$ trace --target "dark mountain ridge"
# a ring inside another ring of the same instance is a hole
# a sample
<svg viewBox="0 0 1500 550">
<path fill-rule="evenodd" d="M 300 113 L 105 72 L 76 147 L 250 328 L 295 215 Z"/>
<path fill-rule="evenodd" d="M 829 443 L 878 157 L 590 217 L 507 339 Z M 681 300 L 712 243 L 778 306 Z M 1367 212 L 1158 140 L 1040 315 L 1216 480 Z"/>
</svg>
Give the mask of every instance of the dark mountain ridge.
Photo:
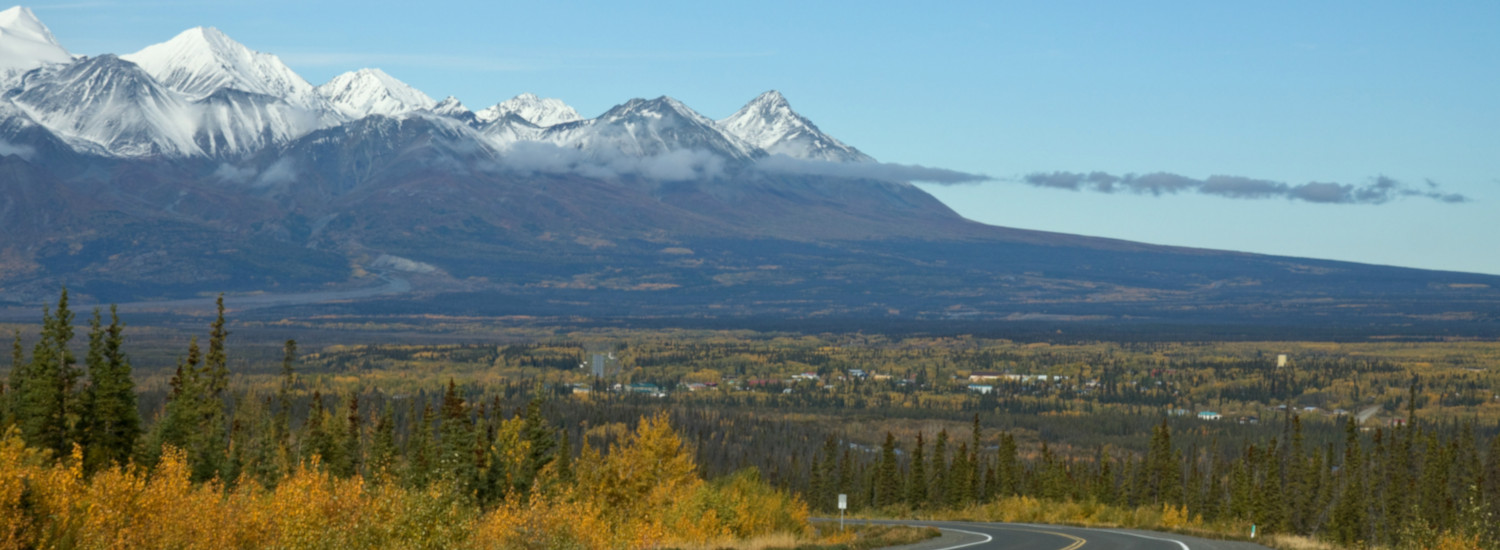
<svg viewBox="0 0 1500 550">
<path fill-rule="evenodd" d="M 524 94 L 474 114 L 453 98 L 439 102 L 379 71 L 355 71 L 315 88 L 274 57 L 250 50 L 216 31 L 196 30 L 128 56 L 70 57 L 56 44 L 52 55 L 14 63 L 32 68 L 0 77 L 0 302 L 27 307 L 50 300 L 64 284 L 83 302 L 187 303 L 174 301 L 227 292 L 258 304 L 371 314 L 402 312 L 689 320 L 777 319 L 861 323 L 1283 323 L 1350 326 L 1377 332 L 1399 327 L 1495 327 L 1500 310 L 1500 277 L 1172 247 L 985 225 L 968 220 L 903 178 L 871 176 L 890 169 L 820 130 L 775 91 L 764 93 L 727 118 L 713 121 L 673 98 L 631 99 L 594 118 L 584 118 L 561 101 Z"/>
</svg>

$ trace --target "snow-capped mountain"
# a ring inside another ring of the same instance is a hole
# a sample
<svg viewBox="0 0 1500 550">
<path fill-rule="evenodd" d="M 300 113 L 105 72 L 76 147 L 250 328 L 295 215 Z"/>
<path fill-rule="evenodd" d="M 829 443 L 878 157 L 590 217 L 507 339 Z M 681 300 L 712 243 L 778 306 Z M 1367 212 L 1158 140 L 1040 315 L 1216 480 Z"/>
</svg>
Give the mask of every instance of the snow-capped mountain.
<svg viewBox="0 0 1500 550">
<path fill-rule="evenodd" d="M 772 154 L 780 154 L 801 159 L 841 162 L 866 162 L 874 159 L 820 131 L 813 123 L 793 110 L 780 92 L 773 90 L 760 95 L 732 115 L 715 123 L 719 128 L 753 146 Z"/>
<path fill-rule="evenodd" d="M 351 120 L 356 120 L 370 115 L 397 116 L 415 111 L 435 108 L 437 102 L 424 93 L 391 76 L 379 69 L 363 69 L 343 74 L 316 88 L 318 93 L 329 100 L 333 106 Z"/>
<path fill-rule="evenodd" d="M 49 64 L 70 62 L 73 58 L 57 41 L 48 28 L 38 20 L 28 8 L 17 6 L 0 12 L 0 84 L 8 85 L 21 73 Z"/>
<path fill-rule="evenodd" d="M 472 141 L 466 148 L 479 158 L 522 142 L 545 143 L 582 152 L 585 158 L 653 157 L 676 152 L 716 156 L 723 160 L 744 161 L 776 154 L 821 161 L 867 161 L 871 158 L 827 135 L 790 108 L 778 92 L 767 92 L 727 119 L 715 122 L 673 98 L 633 99 L 589 120 L 563 101 L 524 93 L 474 113 L 453 96 L 440 101 L 378 69 L 363 69 L 339 75 L 321 86 L 311 85 L 273 54 L 254 51 L 211 26 L 185 30 L 167 41 L 124 56 L 103 55 L 92 58 L 72 57 L 29 10 L 17 6 L 0 14 L 0 107 L 2 139 L 47 142 L 46 151 L 54 151 L 61 142 L 78 154 L 112 157 L 212 158 L 233 163 L 287 146 L 308 135 L 376 116 L 399 121 L 427 119 L 413 128 L 443 128 L 449 142 Z M 379 136 L 380 132 L 356 131 L 356 135 Z"/>
<path fill-rule="evenodd" d="M 212 27 L 196 27 L 182 32 L 170 40 L 121 57 L 138 65 L 167 87 L 183 94 L 190 100 L 200 100 L 224 89 L 237 90 L 281 99 L 294 106 L 316 111 L 326 108 L 326 104 L 311 85 L 288 67 L 275 55 L 254 51 Z"/>
<path fill-rule="evenodd" d="M 730 159 L 745 160 L 764 155 L 761 151 L 722 131 L 712 121 L 673 98 L 663 96 L 652 100 L 634 99 L 613 108 L 597 118 L 560 124 L 546 128 L 539 139 L 562 146 L 580 149 L 600 156 L 621 155 L 640 157 L 654 156 L 676 151 L 697 150 L 716 154 Z"/>
<path fill-rule="evenodd" d="M 535 126 L 546 127 L 564 123 L 578 121 L 583 119 L 576 110 L 559 99 L 551 98 L 542 98 L 530 93 L 524 93 L 476 113 L 477 121 L 483 124 L 501 119 L 507 114 L 514 114 Z"/>
<path fill-rule="evenodd" d="M 224 88 L 192 104 L 197 123 L 193 140 L 206 155 L 216 157 L 234 156 L 254 152 L 271 145 L 284 143 L 324 125 L 318 113 L 290 105 L 277 98 L 228 88 Z"/>
<path fill-rule="evenodd" d="M 27 74 L 17 88 L 8 92 L 7 97 L 34 120 L 77 147 L 86 151 L 117 156 L 133 157 L 158 155 L 174 157 L 204 154 L 194 141 L 195 123 L 191 106 L 178 94 L 164 87 L 138 66 L 115 56 L 107 54 Z"/>
</svg>

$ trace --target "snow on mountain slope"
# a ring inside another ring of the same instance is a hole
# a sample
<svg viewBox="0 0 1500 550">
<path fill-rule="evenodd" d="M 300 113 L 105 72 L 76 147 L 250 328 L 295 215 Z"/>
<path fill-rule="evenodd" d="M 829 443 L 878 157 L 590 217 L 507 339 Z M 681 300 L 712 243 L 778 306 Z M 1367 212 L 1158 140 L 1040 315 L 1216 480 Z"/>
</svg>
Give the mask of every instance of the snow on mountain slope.
<svg viewBox="0 0 1500 550">
<path fill-rule="evenodd" d="M 73 58 L 57 41 L 48 28 L 38 20 L 28 8 L 16 6 L 0 12 L 0 84 L 8 88 L 15 78 L 26 71 L 48 64 L 70 62 Z"/>
<path fill-rule="evenodd" d="M 194 141 L 205 154 L 217 157 L 232 156 L 251 153 L 273 144 L 285 143 L 314 129 L 323 126 L 317 113 L 290 105 L 274 97 L 225 88 L 192 104 L 197 117 L 194 137 Z"/>
<path fill-rule="evenodd" d="M 785 98 L 778 91 L 772 90 L 760 95 L 732 115 L 715 123 L 723 131 L 771 154 L 780 154 L 800 159 L 840 162 L 866 162 L 874 159 L 822 132 L 809 120 L 792 110 Z"/>
<path fill-rule="evenodd" d="M 464 118 L 464 115 L 472 112 L 455 97 L 449 96 L 444 99 L 432 107 L 431 111 L 437 114 L 445 116 Z"/>
<path fill-rule="evenodd" d="M 107 54 L 31 73 L 7 96 L 34 120 L 81 149 L 97 148 L 110 155 L 133 157 L 162 155 L 169 156 L 192 156 L 204 153 L 194 142 L 196 110 L 178 94 L 164 87 L 137 65 Z"/>
<path fill-rule="evenodd" d="M 597 118 L 561 124 L 546 128 L 540 139 L 560 146 L 576 148 L 599 155 L 622 155 L 638 157 L 648 157 L 676 151 L 700 150 L 739 160 L 764 155 L 759 150 L 719 130 L 715 123 L 675 99 L 663 96 L 652 100 L 636 99 L 615 107 Z"/>
<path fill-rule="evenodd" d="M 319 94 L 326 98 L 340 111 L 351 120 L 373 115 L 396 116 L 414 111 L 434 108 L 437 103 L 429 96 L 380 70 L 367 68 L 339 75 L 315 89 Z"/>
<path fill-rule="evenodd" d="M 481 125 L 478 130 L 491 146 L 502 150 L 518 142 L 540 141 L 545 129 L 523 118 L 515 113 L 505 113 L 502 117 Z"/>
<path fill-rule="evenodd" d="M 138 65 L 164 85 L 185 95 L 189 100 L 201 100 L 224 88 L 279 98 L 292 105 L 311 110 L 327 109 L 327 104 L 316 93 L 314 87 L 284 64 L 277 56 L 252 50 L 212 27 L 196 27 L 185 31 L 170 40 L 121 57 Z"/>
<path fill-rule="evenodd" d="M 576 110 L 559 99 L 551 98 L 542 98 L 530 93 L 525 93 L 475 113 L 479 123 L 488 123 L 501 119 L 507 114 L 514 114 L 536 126 L 545 127 L 582 120 Z"/>
</svg>

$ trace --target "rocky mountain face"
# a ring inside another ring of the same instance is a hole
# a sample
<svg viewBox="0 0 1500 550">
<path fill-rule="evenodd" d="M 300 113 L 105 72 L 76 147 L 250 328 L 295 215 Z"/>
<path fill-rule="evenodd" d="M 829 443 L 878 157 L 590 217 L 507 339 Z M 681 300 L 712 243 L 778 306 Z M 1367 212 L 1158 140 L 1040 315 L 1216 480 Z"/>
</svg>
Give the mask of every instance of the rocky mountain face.
<svg viewBox="0 0 1500 550">
<path fill-rule="evenodd" d="M 1277 316 L 1350 318 L 1350 310 L 1391 325 L 1418 319 L 1496 319 L 1500 278 L 1168 247 L 989 226 L 964 219 L 907 180 L 877 177 L 879 162 L 820 130 L 776 92 L 766 92 L 717 122 L 670 97 L 631 99 L 589 119 L 559 100 L 523 94 L 474 113 L 452 96 L 440 101 L 376 68 L 350 72 L 314 87 L 271 54 L 254 51 L 212 28 L 196 28 L 130 55 L 74 57 L 28 10 L 0 11 L 0 307 L 52 298 L 61 283 L 85 301 L 150 301 L 225 291 L 270 296 L 340 296 L 399 280 L 406 294 L 356 300 L 368 310 L 708 318 L 1047 319 L 1123 322 L 1145 319 L 1261 320 Z M 819 170 L 761 169 L 768 159 Z"/>
</svg>

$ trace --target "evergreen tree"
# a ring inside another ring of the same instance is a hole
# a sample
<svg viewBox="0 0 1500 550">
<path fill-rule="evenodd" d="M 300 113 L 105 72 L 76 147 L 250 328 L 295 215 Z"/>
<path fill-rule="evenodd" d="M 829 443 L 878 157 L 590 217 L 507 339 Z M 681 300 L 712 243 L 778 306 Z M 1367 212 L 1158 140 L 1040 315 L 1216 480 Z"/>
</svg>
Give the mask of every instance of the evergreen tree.
<svg viewBox="0 0 1500 550">
<path fill-rule="evenodd" d="M 971 432 L 971 443 L 969 447 L 972 453 L 969 459 L 969 485 L 967 493 L 968 500 L 973 502 L 981 500 L 983 496 L 983 472 L 981 447 L 982 443 L 982 429 L 977 412 L 973 417 Z"/>
<path fill-rule="evenodd" d="M 284 342 L 280 381 L 277 393 L 277 400 L 276 417 L 274 422 L 276 439 L 281 446 L 289 449 L 291 445 L 290 436 L 291 393 L 294 382 L 294 366 L 297 356 L 297 342 L 290 339 Z"/>
<path fill-rule="evenodd" d="M 543 393 L 539 389 L 534 392 L 532 399 L 528 402 L 523 419 L 523 438 L 527 445 L 527 456 L 516 480 L 516 487 L 522 495 L 528 494 L 538 473 L 555 459 L 557 443 L 555 432 L 542 415 L 542 408 L 545 403 Z"/>
<path fill-rule="evenodd" d="M 945 492 L 947 506 L 952 509 L 961 509 L 969 503 L 970 490 L 971 486 L 970 477 L 972 470 L 969 459 L 968 442 L 960 443 L 960 449 L 955 453 L 950 467 L 951 473 L 948 486 Z"/>
<path fill-rule="evenodd" d="M 375 423 L 374 432 L 370 448 L 366 472 L 368 477 L 376 481 L 382 481 L 388 476 L 395 474 L 400 451 L 396 445 L 394 410 L 391 404 L 387 402 L 385 407 Z"/>
<path fill-rule="evenodd" d="M 1181 476 L 1180 469 L 1181 461 L 1174 460 L 1174 453 L 1171 442 L 1171 430 L 1165 418 L 1160 425 L 1154 429 L 1147 457 L 1146 476 L 1147 483 L 1146 494 L 1150 495 L 1149 502 L 1153 504 L 1170 503 L 1176 505 L 1180 500 Z"/>
<path fill-rule="evenodd" d="M 3 395 L 4 399 L 0 401 L 0 430 L 15 424 L 16 420 L 15 412 L 19 402 L 17 398 L 20 394 L 17 389 L 24 379 L 29 374 L 28 370 L 29 366 L 25 361 L 21 339 L 20 331 L 15 329 L 13 341 L 11 367 L 9 373 L 9 383 L 6 391 Z"/>
<path fill-rule="evenodd" d="M 571 483 L 574 479 L 573 462 L 571 440 L 568 430 L 562 430 L 559 445 L 556 454 L 556 458 L 555 462 L 556 466 L 557 478 L 561 483 Z"/>
<path fill-rule="evenodd" d="M 362 441 L 362 428 L 358 396 L 351 393 L 347 401 L 345 422 L 337 440 L 339 448 L 338 459 L 335 463 L 330 465 L 333 474 L 343 477 L 352 477 L 358 474 L 361 466 L 363 452 Z"/>
<path fill-rule="evenodd" d="M 825 440 L 822 452 L 821 477 L 824 481 L 823 486 L 812 495 L 816 509 L 827 511 L 836 510 L 837 500 L 837 494 L 846 493 L 848 487 L 840 483 L 846 481 L 841 478 L 840 456 L 838 442 L 835 436 L 830 435 Z"/>
<path fill-rule="evenodd" d="M 915 446 L 911 456 L 910 478 L 907 484 L 908 490 L 907 502 L 916 510 L 926 506 L 928 498 L 928 483 L 926 471 L 925 444 L 922 433 L 918 432 L 916 439 Z"/>
<path fill-rule="evenodd" d="M 1268 533 L 1286 532 L 1285 524 L 1287 520 L 1286 499 L 1282 489 L 1282 480 L 1279 454 L 1277 450 L 1278 445 L 1276 440 L 1272 439 L 1266 452 L 1262 454 L 1263 461 L 1260 467 L 1262 474 L 1260 482 L 1257 487 L 1257 504 L 1256 523 Z"/>
<path fill-rule="evenodd" d="M 432 480 L 436 468 L 437 452 L 433 442 L 432 419 L 433 412 L 430 405 L 425 405 L 418 414 L 415 402 L 410 416 L 411 420 L 410 434 L 406 447 L 407 460 L 403 480 L 407 486 L 415 488 L 425 488 Z"/>
<path fill-rule="evenodd" d="M 84 411 L 79 438 L 84 447 L 85 472 L 93 472 L 103 468 L 127 465 L 142 431 L 130 361 L 123 351 L 123 326 L 118 317 L 116 308 L 111 305 L 111 322 L 107 328 L 102 328 L 100 312 L 97 308 L 91 321 L 89 349 L 87 360 L 89 382 L 82 398 Z"/>
<path fill-rule="evenodd" d="M 73 334 L 73 314 L 68 308 L 68 293 L 64 287 L 55 311 L 45 309 L 41 337 L 33 349 L 31 360 L 19 375 L 13 374 L 12 381 L 15 403 L 11 416 L 20 428 L 22 438 L 29 446 L 54 452 L 54 456 L 66 456 L 71 450 L 78 410 L 76 382 L 79 375 L 74 355 L 69 347 Z"/>
<path fill-rule="evenodd" d="M 997 460 L 997 468 L 1000 485 L 999 496 L 1010 496 L 1016 494 L 1020 486 L 1020 469 L 1018 463 L 1018 449 L 1013 436 L 1008 433 L 1002 433 Z"/>
<path fill-rule="evenodd" d="M 1497 434 L 1491 441 L 1487 452 L 1482 476 L 1481 489 L 1481 500 L 1487 508 L 1488 517 L 1491 519 L 1490 528 L 1486 534 L 1488 540 L 1500 546 L 1500 434 Z"/>
<path fill-rule="evenodd" d="M 298 439 L 300 446 L 300 457 L 304 462 L 311 463 L 316 460 L 322 467 L 329 467 L 331 463 L 331 450 L 334 446 L 327 425 L 327 416 L 324 404 L 324 400 L 320 390 L 315 390 L 312 395 L 306 420 L 303 425 L 303 430 L 301 435 Z"/>
<path fill-rule="evenodd" d="M 933 473 L 928 491 L 929 499 L 933 508 L 944 508 L 947 504 L 946 493 L 950 484 L 952 473 L 948 459 L 947 447 L 949 438 L 948 432 L 944 429 L 938 433 L 933 449 L 931 461 L 931 466 Z"/>
<path fill-rule="evenodd" d="M 874 486 L 875 492 L 875 499 L 874 503 L 876 507 L 888 507 L 901 502 L 903 496 L 901 491 L 899 465 L 897 461 L 895 439 L 892 433 L 887 432 L 885 441 L 882 446 L 880 460 L 877 468 Z"/>
<path fill-rule="evenodd" d="M 443 479 L 454 483 L 465 494 L 471 494 L 478 486 L 478 473 L 473 446 L 475 440 L 474 427 L 464 400 L 457 392 L 455 383 L 451 379 L 443 397 L 440 410 L 438 452 L 436 464 L 436 473 Z"/>
<path fill-rule="evenodd" d="M 1367 502 L 1362 461 L 1363 455 L 1354 421 L 1351 417 L 1346 424 L 1345 453 L 1339 477 L 1342 487 L 1330 522 L 1331 534 L 1336 542 L 1348 546 L 1362 544 L 1367 540 L 1366 529 L 1367 519 L 1366 508 Z"/>
<path fill-rule="evenodd" d="M 201 358 L 197 337 L 191 337 L 187 356 L 179 359 L 174 374 L 169 381 L 168 401 L 152 428 L 147 444 L 141 449 L 140 463 L 148 468 L 155 467 L 162 453 L 163 448 L 168 446 L 183 450 L 188 450 L 192 439 L 197 408 L 201 407 L 199 401 L 201 397 L 198 366 Z"/>
<path fill-rule="evenodd" d="M 243 452 L 245 473 L 264 488 L 271 489 L 275 487 L 286 473 L 286 469 L 276 431 L 274 416 L 269 413 L 272 404 L 268 398 L 263 400 L 246 400 L 246 404 L 243 408 L 247 421 L 241 425 L 254 426 L 244 438 L 245 448 Z M 236 415 L 240 417 L 238 407 Z"/>
<path fill-rule="evenodd" d="M 1419 484 L 1420 489 L 1419 504 L 1423 519 L 1430 528 L 1438 528 L 1449 525 L 1454 500 L 1449 491 L 1448 481 L 1452 458 L 1448 448 L 1440 442 L 1435 432 L 1427 430 L 1425 446 L 1425 457 L 1422 463 L 1422 471 Z"/>
</svg>

